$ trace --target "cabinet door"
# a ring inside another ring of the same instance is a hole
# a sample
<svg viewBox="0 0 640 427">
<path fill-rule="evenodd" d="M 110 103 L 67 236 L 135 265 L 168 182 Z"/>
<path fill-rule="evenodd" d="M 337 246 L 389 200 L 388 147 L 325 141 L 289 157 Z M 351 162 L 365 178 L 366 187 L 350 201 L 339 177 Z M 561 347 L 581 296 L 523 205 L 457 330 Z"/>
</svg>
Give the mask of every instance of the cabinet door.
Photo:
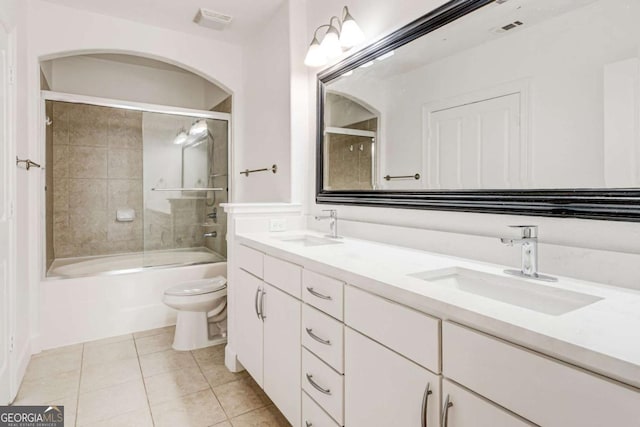
<svg viewBox="0 0 640 427">
<path fill-rule="evenodd" d="M 258 307 L 263 285 L 263 281 L 238 268 L 236 276 L 236 281 L 233 285 L 236 297 L 235 300 L 235 315 L 236 329 L 238 332 L 236 339 L 236 349 L 238 358 L 244 367 L 259 385 L 263 387 L 263 322 L 259 317 Z"/>
<path fill-rule="evenodd" d="M 385 427 L 394 426 L 418 427 L 423 426 L 423 409 L 426 405 L 426 425 L 436 427 L 439 422 L 440 377 L 351 329 L 346 328 L 345 345 L 345 426 Z M 431 393 L 425 397 L 428 385 Z"/>
<path fill-rule="evenodd" d="M 265 291 L 263 308 L 264 322 L 264 390 L 292 425 L 299 426 L 301 417 L 301 386 L 300 381 L 301 359 L 301 339 L 300 335 L 301 313 L 301 305 L 300 301 L 270 285 L 264 284 Z"/>
<path fill-rule="evenodd" d="M 535 426 L 482 398 L 468 391 L 445 379 L 442 386 L 444 404 L 449 403 L 449 407 L 441 409 L 446 412 L 442 427 L 530 427 Z"/>
</svg>

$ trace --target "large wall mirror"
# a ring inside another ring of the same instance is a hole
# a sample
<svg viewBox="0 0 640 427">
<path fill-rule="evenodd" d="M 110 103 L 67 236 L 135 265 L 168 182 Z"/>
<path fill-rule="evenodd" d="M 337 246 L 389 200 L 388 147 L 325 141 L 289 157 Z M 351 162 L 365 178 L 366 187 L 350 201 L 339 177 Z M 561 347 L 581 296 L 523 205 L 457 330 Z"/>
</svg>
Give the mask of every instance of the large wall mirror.
<svg viewBox="0 0 640 427">
<path fill-rule="evenodd" d="M 640 221 L 640 45 L 640 0 L 454 0 L 350 57 L 318 76 L 318 142 L 317 201 L 321 203 L 348 204 Z"/>
</svg>

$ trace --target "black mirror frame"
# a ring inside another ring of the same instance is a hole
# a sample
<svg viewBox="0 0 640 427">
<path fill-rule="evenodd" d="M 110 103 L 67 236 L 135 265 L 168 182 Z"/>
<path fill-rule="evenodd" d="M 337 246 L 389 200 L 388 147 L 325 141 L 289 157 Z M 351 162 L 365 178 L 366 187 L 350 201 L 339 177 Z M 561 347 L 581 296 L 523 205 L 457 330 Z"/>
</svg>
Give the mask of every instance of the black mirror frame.
<svg viewBox="0 0 640 427">
<path fill-rule="evenodd" d="M 495 0 L 453 0 L 377 41 L 318 74 L 317 93 L 316 191 L 316 203 L 321 204 L 352 205 L 361 206 L 450 211 L 590 219 L 640 222 L 640 189 L 564 189 L 542 190 L 488 190 L 426 191 L 348 191 L 325 190 L 323 180 L 324 161 L 323 154 L 324 106 L 325 84 L 345 73 L 357 67 L 481 8 Z"/>
</svg>

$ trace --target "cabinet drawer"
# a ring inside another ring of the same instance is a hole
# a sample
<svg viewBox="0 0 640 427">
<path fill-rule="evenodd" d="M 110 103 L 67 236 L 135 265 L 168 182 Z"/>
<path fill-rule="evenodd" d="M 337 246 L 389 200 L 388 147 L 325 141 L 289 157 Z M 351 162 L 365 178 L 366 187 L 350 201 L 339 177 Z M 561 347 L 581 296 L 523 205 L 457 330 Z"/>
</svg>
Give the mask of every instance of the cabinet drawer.
<svg viewBox="0 0 640 427">
<path fill-rule="evenodd" d="M 303 303 L 302 316 L 302 344 L 309 350 L 340 373 L 344 373 L 343 354 L 344 344 L 343 346 L 344 327 L 342 323 L 315 309 Z"/>
<path fill-rule="evenodd" d="M 303 270 L 303 300 L 322 311 L 339 320 L 343 320 L 343 291 L 344 283 L 340 281 L 308 270 Z"/>
<path fill-rule="evenodd" d="M 301 298 L 301 275 L 302 269 L 300 266 L 266 255 L 264 256 L 264 281 L 299 299 Z"/>
<path fill-rule="evenodd" d="M 622 385 L 506 342 L 446 321 L 443 327 L 443 371 L 444 375 L 531 421 L 546 427 L 559 427 L 576 426 L 585 427 L 638 425 L 640 413 L 640 393 Z"/>
<path fill-rule="evenodd" d="M 334 419 L 342 426 L 344 417 L 343 401 L 344 377 L 336 372 L 314 355 L 304 348 L 302 354 L 302 374 L 301 379 L 302 385 L 302 389 L 310 396 Z"/>
<path fill-rule="evenodd" d="M 533 425 L 521 419 L 492 403 L 444 379 L 442 388 L 443 394 L 443 404 L 447 397 L 452 405 L 447 409 L 447 427 L 465 427 L 469 426 L 478 427 L 532 427 Z M 446 410 L 443 406 L 442 411 Z"/>
<path fill-rule="evenodd" d="M 237 245 L 235 253 L 237 262 L 237 266 L 250 273 L 260 278 L 263 278 L 263 259 L 264 255 L 263 253 L 243 245 Z"/>
<path fill-rule="evenodd" d="M 312 426 L 315 427 L 339 427 L 323 409 L 304 392 L 302 392 L 302 427 Z"/>
<path fill-rule="evenodd" d="M 440 373 L 440 320 L 398 304 L 373 295 L 351 286 L 345 286 L 345 324 L 388 347 L 424 367 L 436 373 Z"/>
</svg>

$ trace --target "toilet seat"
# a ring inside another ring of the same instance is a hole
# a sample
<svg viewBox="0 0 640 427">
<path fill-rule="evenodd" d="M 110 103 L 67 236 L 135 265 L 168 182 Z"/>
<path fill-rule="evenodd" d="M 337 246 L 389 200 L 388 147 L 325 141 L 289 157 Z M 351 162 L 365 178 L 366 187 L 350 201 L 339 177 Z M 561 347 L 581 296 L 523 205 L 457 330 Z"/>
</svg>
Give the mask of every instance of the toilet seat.
<svg viewBox="0 0 640 427">
<path fill-rule="evenodd" d="M 196 280 L 185 282 L 167 289 L 164 293 L 165 295 L 174 296 L 191 296 L 202 295 L 217 292 L 226 288 L 226 278 L 219 276 L 213 278 Z"/>
</svg>

